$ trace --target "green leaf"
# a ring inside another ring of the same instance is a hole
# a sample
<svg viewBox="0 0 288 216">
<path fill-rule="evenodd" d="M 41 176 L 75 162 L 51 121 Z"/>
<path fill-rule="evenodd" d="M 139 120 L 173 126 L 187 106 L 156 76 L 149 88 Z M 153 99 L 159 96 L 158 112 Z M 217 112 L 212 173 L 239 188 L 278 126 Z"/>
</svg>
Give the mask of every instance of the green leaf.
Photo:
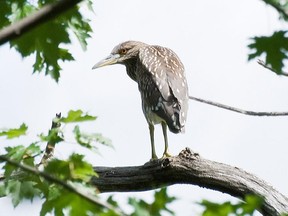
<svg viewBox="0 0 288 216">
<path fill-rule="evenodd" d="M 252 50 L 254 50 L 254 52 L 249 54 L 248 59 L 249 61 L 262 55 L 266 55 L 265 64 L 269 66 L 279 75 L 283 74 L 284 61 L 288 58 L 287 54 L 288 50 L 288 37 L 286 37 L 286 35 L 287 31 L 279 31 L 274 33 L 272 36 L 266 37 L 264 36 L 251 38 L 253 42 L 247 46 Z"/>
<path fill-rule="evenodd" d="M 48 163 L 45 167 L 44 171 L 59 178 L 64 180 L 71 179 L 71 175 L 70 171 L 69 162 L 67 161 L 57 159 L 53 159 L 48 162 Z"/>
<path fill-rule="evenodd" d="M 48 135 L 40 134 L 39 137 L 40 137 L 42 141 L 47 142 L 52 144 L 56 144 L 65 140 L 64 139 L 62 132 L 58 129 L 60 128 L 53 128 L 49 130 Z"/>
<path fill-rule="evenodd" d="M 77 143 L 84 147 L 97 152 L 97 147 L 92 143 L 100 143 L 107 146 L 112 147 L 112 143 L 111 140 L 107 138 L 102 136 L 102 134 L 98 133 L 86 134 L 88 133 L 82 133 L 78 125 L 76 125 L 73 131 L 75 136 Z"/>
<path fill-rule="evenodd" d="M 8 139 L 16 138 L 23 135 L 27 135 L 26 134 L 28 128 L 26 124 L 25 126 L 24 122 L 19 128 L 9 129 L 0 131 L 0 136 L 6 136 L 7 140 Z"/>
<path fill-rule="evenodd" d="M 88 24 L 90 20 L 85 20 L 81 19 L 81 15 L 79 14 L 73 16 L 68 23 L 70 27 L 80 43 L 83 50 L 86 50 L 87 46 L 87 39 L 91 37 L 92 36 L 88 33 L 92 32 L 92 30 L 89 24 Z"/>
<path fill-rule="evenodd" d="M 243 209 L 243 215 L 246 214 L 250 214 L 252 215 L 255 211 L 257 209 L 261 209 L 259 208 L 263 205 L 264 199 L 260 197 L 253 195 L 247 195 L 245 198 L 245 202 L 241 204 L 241 208 Z"/>
<path fill-rule="evenodd" d="M 21 0 L 17 2 L 17 1 L 12 2 L 11 7 L 11 14 L 9 14 L 9 21 L 12 23 L 14 23 L 20 20 L 29 15 L 36 10 L 36 7 L 31 4 L 30 3 L 26 1 L 21 1 Z"/>
<path fill-rule="evenodd" d="M 75 110 L 70 110 L 67 117 L 63 117 L 59 120 L 62 122 L 67 123 L 71 123 L 87 121 L 92 121 L 96 119 L 96 117 L 95 116 L 91 116 L 85 113 L 84 114 L 82 110 L 78 110 L 74 111 Z"/>
<path fill-rule="evenodd" d="M 38 154 L 42 152 L 41 151 L 40 147 L 37 143 L 33 143 L 29 145 L 25 150 L 25 155 L 29 157 L 33 157 L 33 156 Z"/>
<path fill-rule="evenodd" d="M 201 214 L 204 216 L 225 216 L 230 215 L 247 216 L 251 215 L 252 216 L 256 210 L 256 209 L 260 209 L 263 203 L 263 199 L 258 197 L 254 195 L 247 195 L 244 200 L 246 202 L 240 201 L 238 203 L 234 204 L 230 202 L 218 203 L 210 202 L 212 201 L 202 200 L 199 204 L 203 206 L 205 208 L 203 213 Z"/>
<path fill-rule="evenodd" d="M 19 163 L 22 161 L 27 165 L 34 166 L 35 166 L 34 161 L 34 156 L 40 153 L 41 151 L 39 145 L 35 144 L 37 143 L 32 143 L 26 148 L 22 145 L 17 146 L 13 147 L 6 147 L 5 149 L 7 153 L 6 156 L 7 157 L 12 160 Z M 5 177 L 9 179 L 10 178 L 12 173 L 19 170 L 19 168 L 8 163 L 5 163 L 4 167 L 3 167 L 5 171 L 4 172 Z"/>
<path fill-rule="evenodd" d="M 5 149 L 7 152 L 7 157 L 17 162 L 20 162 L 22 160 L 26 150 L 24 146 L 20 145 L 21 146 L 10 147 L 6 147 Z M 18 170 L 18 168 L 8 163 L 6 163 L 3 168 L 4 168 L 5 171 L 4 172 L 5 177 L 8 178 L 10 177 L 13 171 Z"/>
<path fill-rule="evenodd" d="M 97 174 L 94 170 L 92 165 L 84 161 L 84 156 L 82 155 L 77 154 L 73 154 L 68 158 L 70 159 L 63 161 L 65 160 L 54 159 L 48 162 L 47 166 L 45 168 L 45 172 L 52 174 L 61 179 L 66 180 L 76 181 L 89 182 L 92 176 L 97 176 Z"/>
<path fill-rule="evenodd" d="M 89 182 L 92 176 L 96 176 L 97 178 L 97 174 L 94 170 L 92 165 L 84 161 L 84 156 L 79 154 L 72 154 L 69 158 L 69 164 L 72 178 L 75 179 L 79 179 L 85 182 Z"/>
<path fill-rule="evenodd" d="M 10 23 L 8 18 L 11 13 L 12 13 L 11 10 L 10 2 L 6 1 L 0 1 L 0 29 L 3 29 L 1 28 L 10 24 L 8 23 Z"/>
<path fill-rule="evenodd" d="M 59 196 L 57 196 L 52 199 L 48 199 L 43 203 L 40 215 L 43 216 L 50 212 L 51 213 L 55 213 L 52 215 L 60 216 L 64 216 L 64 212 L 66 213 L 65 215 L 75 216 L 84 215 L 100 215 L 98 214 L 104 211 L 103 207 L 99 206 L 87 201 L 75 194 L 63 189 L 62 189 L 60 190 L 59 191 Z"/>
<path fill-rule="evenodd" d="M 234 212 L 234 206 L 229 202 L 225 202 L 220 204 L 208 201 L 209 200 L 204 200 L 200 203 L 198 203 L 206 208 L 202 214 L 204 216 L 226 216 Z"/>
<path fill-rule="evenodd" d="M 115 207 L 119 207 L 118 203 L 116 203 L 118 202 L 113 199 L 113 195 L 110 195 L 107 200 L 107 204 L 108 203 Z"/>
<path fill-rule="evenodd" d="M 19 193 L 20 193 L 21 182 L 19 181 L 9 181 L 8 184 L 7 188 L 8 192 L 12 197 L 12 202 L 14 206 L 14 207 L 18 205 L 20 201 L 20 197 Z"/>
<path fill-rule="evenodd" d="M 90 20 L 83 17 L 81 13 L 79 12 L 79 8 L 76 7 L 63 14 L 60 18 L 62 21 L 63 22 L 67 22 L 67 25 L 69 28 L 74 34 L 78 40 L 83 50 L 86 50 L 87 43 L 87 39 L 91 37 L 90 33 L 92 32 L 92 29 L 90 25 L 89 24 Z M 91 9 L 91 6 L 92 2 L 90 1 L 85 1 L 87 6 L 88 6 L 88 9 Z"/>
<path fill-rule="evenodd" d="M 172 215 L 174 215 L 174 212 L 172 210 L 168 209 L 167 204 L 171 203 L 176 200 L 176 198 L 172 196 L 171 198 L 167 193 L 167 188 L 163 188 L 158 191 L 155 192 L 154 196 L 154 200 L 155 200 L 153 204 L 152 205 L 152 212 L 153 214 L 157 214 L 161 215 L 160 212 L 161 211 L 163 210 L 168 212 Z"/>
<path fill-rule="evenodd" d="M 148 204 L 142 200 L 139 200 L 135 198 L 130 198 L 129 197 L 128 202 L 134 209 L 133 214 L 132 212 L 131 216 L 140 216 L 138 215 L 145 216 L 150 216 L 149 210 L 145 207 L 147 207 L 150 205 Z"/>
<path fill-rule="evenodd" d="M 40 191 L 36 188 L 35 187 L 36 182 L 26 181 L 21 182 L 17 180 L 9 180 L 7 184 L 7 189 L 8 193 L 12 196 L 12 202 L 15 208 L 23 199 L 28 199 L 32 201 L 35 196 L 39 196 L 40 195 Z"/>
<path fill-rule="evenodd" d="M 6 147 L 5 149 L 7 152 L 7 157 L 8 157 L 13 160 L 18 162 L 22 160 L 24 153 L 25 155 L 26 148 L 22 145 L 18 145 L 20 146 L 10 147 Z"/>
<path fill-rule="evenodd" d="M 154 196 L 154 200 L 152 203 L 148 203 L 143 200 L 139 200 L 134 198 L 129 198 L 128 204 L 129 203 L 134 209 L 134 211 L 132 215 L 133 216 L 143 215 L 144 216 L 148 215 L 159 216 L 163 215 L 162 211 L 163 212 L 165 212 L 171 215 L 175 215 L 173 211 L 168 208 L 167 205 L 172 202 L 177 198 L 173 197 L 170 197 L 167 193 L 167 188 L 163 188 L 158 191 L 155 191 Z"/>
</svg>

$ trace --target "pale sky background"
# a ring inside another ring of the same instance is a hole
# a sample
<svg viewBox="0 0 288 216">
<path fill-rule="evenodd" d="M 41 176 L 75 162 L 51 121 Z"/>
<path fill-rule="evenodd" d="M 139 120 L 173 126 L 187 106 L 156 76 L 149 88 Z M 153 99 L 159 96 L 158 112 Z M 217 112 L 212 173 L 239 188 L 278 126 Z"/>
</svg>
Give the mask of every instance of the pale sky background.
<svg viewBox="0 0 288 216">
<path fill-rule="evenodd" d="M 140 98 L 136 83 L 130 80 L 123 66 L 111 66 L 92 71 L 92 65 L 107 56 L 115 45 L 126 40 L 138 40 L 146 43 L 166 46 L 174 50 L 185 65 L 190 95 L 244 109 L 256 111 L 288 111 L 288 78 L 276 76 L 253 61 L 247 62 L 249 38 L 254 36 L 269 35 L 275 30 L 287 29 L 287 24 L 280 22 L 274 9 L 267 7 L 259 0 L 185 1 L 165 0 L 121 0 L 99 0 L 94 3 L 95 15 L 83 10 L 90 17 L 93 30 L 92 38 L 88 42 L 88 50 L 84 53 L 76 42 L 69 48 L 77 61 L 61 63 L 63 70 L 58 85 L 51 79 L 40 74 L 31 75 L 34 56 L 24 59 L 6 44 L 0 48 L 0 63 L 1 67 L 0 92 L 1 101 L 0 127 L 17 127 L 24 121 L 29 127 L 29 138 L 14 140 L 19 144 L 27 144 L 37 138 L 37 134 L 48 130 L 55 113 L 61 112 L 65 115 L 69 109 L 81 109 L 98 116 L 97 122 L 80 125 L 82 129 L 91 132 L 100 132 L 112 140 L 115 150 L 100 146 L 101 156 L 82 149 L 70 142 L 56 147 L 56 157 L 65 158 L 70 152 L 79 152 L 87 155 L 87 160 L 96 165 L 111 166 L 127 166 L 142 165 L 150 159 L 151 155 L 148 126 L 142 112 Z M 287 145 L 288 136 L 287 129 L 288 117 L 256 117 L 239 114 L 190 100 L 186 134 L 175 135 L 169 132 L 169 144 L 171 153 L 177 154 L 187 146 L 200 154 L 204 158 L 236 166 L 254 174 L 268 182 L 285 195 L 288 196 Z M 234 200 L 228 195 L 190 185 L 178 185 L 169 187 L 168 193 L 179 198 L 171 207 L 178 215 L 188 216 L 200 213 L 200 208 L 194 203 L 203 199 L 214 201 Z M 34 201 L 32 205 L 28 201 L 14 210 L 10 200 L 3 197 L 0 201 L 1 210 L 0 215 L 39 215 L 41 201 Z M 125 204 L 127 196 L 136 196 L 151 200 L 151 192 L 117 193 L 115 196 L 120 203 Z M 161 127 L 157 126 L 155 131 L 157 151 L 159 156 L 163 154 L 164 146 Z M 2 145 L 8 144 L 1 138 Z"/>
</svg>

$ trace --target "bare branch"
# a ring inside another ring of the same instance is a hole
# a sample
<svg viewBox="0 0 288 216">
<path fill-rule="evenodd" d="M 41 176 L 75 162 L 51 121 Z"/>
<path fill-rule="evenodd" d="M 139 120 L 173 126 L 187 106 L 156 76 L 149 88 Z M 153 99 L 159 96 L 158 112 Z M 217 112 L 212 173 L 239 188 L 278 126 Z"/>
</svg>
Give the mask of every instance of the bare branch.
<svg viewBox="0 0 288 216">
<path fill-rule="evenodd" d="M 247 115 L 258 116 L 287 116 L 288 114 L 288 112 L 262 112 L 248 111 L 233 107 L 219 103 L 211 101 L 198 98 L 191 96 L 189 96 L 189 100 L 190 99 L 200 102 L 215 106 L 221 108 L 226 109 L 231 111 L 236 112 Z"/>
<path fill-rule="evenodd" d="M 67 10 L 73 7 L 78 3 L 82 1 L 83 0 L 61 0 L 54 3 L 45 6 L 38 11 L 31 15 L 25 18 L 24 18 L 18 22 L 7 27 L 0 31 L 0 45 L 1 45 L 11 40 L 20 36 L 26 32 L 42 23 L 43 23 L 57 16 Z"/>
<path fill-rule="evenodd" d="M 126 215 L 108 203 L 103 202 L 96 197 L 96 196 L 88 194 L 85 190 L 85 192 L 61 180 L 35 168 L 24 164 L 21 164 L 3 155 L 0 155 L 0 162 L 4 161 L 8 163 L 21 169 L 22 170 L 35 175 L 43 177 L 46 180 L 61 186 L 67 190 L 78 195 L 84 199 L 92 203 L 114 211 L 120 215 Z M 2 175 L 1 180 L 3 180 L 6 178 Z"/>
<path fill-rule="evenodd" d="M 201 158 L 198 153 L 193 153 L 190 149 L 186 148 L 177 157 L 171 157 L 146 163 L 142 166 L 124 167 L 94 167 L 100 178 L 93 178 L 91 183 L 97 187 L 102 192 L 110 192 L 145 191 L 175 184 L 192 184 L 230 194 L 235 197 L 243 198 L 248 194 L 253 194 L 264 198 L 263 206 L 259 211 L 266 216 L 277 216 L 283 213 L 288 213 L 288 199 L 271 186 L 255 176 L 240 169 L 239 168 Z"/>
</svg>

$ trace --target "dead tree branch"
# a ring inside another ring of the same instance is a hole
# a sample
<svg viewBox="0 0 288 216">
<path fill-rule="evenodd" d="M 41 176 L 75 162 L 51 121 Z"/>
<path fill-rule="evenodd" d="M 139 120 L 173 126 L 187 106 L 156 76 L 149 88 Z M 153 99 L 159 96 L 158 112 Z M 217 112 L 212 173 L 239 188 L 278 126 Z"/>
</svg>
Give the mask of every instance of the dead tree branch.
<svg viewBox="0 0 288 216">
<path fill-rule="evenodd" d="M 241 109 L 230 106 L 215 102 L 198 98 L 191 96 L 189 96 L 189 100 L 190 99 L 200 102 L 204 103 L 221 108 L 235 112 L 236 112 L 247 115 L 258 116 L 288 116 L 288 112 L 262 112 L 248 111 Z"/>
<path fill-rule="evenodd" d="M 263 206 L 259 211 L 265 216 L 279 216 L 284 213 L 288 213 L 288 198 L 283 195 L 268 184 L 254 175 L 239 168 L 201 158 L 197 153 L 192 152 L 189 148 L 185 148 L 178 156 L 152 161 L 147 163 L 142 166 L 124 167 L 94 167 L 95 172 L 100 176 L 98 178 L 94 177 L 91 181 L 91 185 L 95 186 L 101 192 L 121 192 L 144 191 L 155 189 L 176 184 L 188 184 L 195 185 L 209 189 L 216 190 L 243 199 L 246 195 L 251 194 L 264 198 Z M 29 173 L 40 176 L 49 181 L 60 185 L 72 192 L 77 194 L 85 199 L 98 205 L 102 205 L 106 208 L 115 210 L 113 207 L 104 203 L 90 195 L 85 193 L 69 184 L 35 168 L 16 162 L 4 156 L 0 156 L 0 161 L 5 161 Z M 5 180 L 4 176 L 1 181 Z"/>
<path fill-rule="evenodd" d="M 190 149 L 186 148 L 177 156 L 155 161 L 149 162 L 142 166 L 124 167 L 94 167 L 100 178 L 93 178 L 91 182 L 94 185 L 102 192 L 111 192 L 144 191 L 166 186 L 177 184 L 192 184 L 226 193 L 239 198 L 243 198 L 248 194 L 254 194 L 264 198 L 263 206 L 259 211 L 266 216 L 277 216 L 283 213 L 288 213 L 288 198 L 287 198 L 261 179 L 236 167 L 235 167 L 201 158 L 197 153 L 193 153 Z"/>
</svg>

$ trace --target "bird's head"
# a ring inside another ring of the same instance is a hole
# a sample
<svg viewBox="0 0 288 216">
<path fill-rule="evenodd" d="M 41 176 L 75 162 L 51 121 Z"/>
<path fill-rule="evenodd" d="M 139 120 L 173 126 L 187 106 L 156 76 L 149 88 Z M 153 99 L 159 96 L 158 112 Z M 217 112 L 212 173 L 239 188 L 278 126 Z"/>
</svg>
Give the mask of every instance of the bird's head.
<svg viewBox="0 0 288 216">
<path fill-rule="evenodd" d="M 118 64 L 125 64 L 126 61 L 133 58 L 137 57 L 140 48 L 148 45 L 146 44 L 141 42 L 135 41 L 126 41 L 114 47 L 110 55 L 96 64 L 94 65 L 92 69 L 94 69 L 105 66 L 109 65 Z"/>
</svg>

